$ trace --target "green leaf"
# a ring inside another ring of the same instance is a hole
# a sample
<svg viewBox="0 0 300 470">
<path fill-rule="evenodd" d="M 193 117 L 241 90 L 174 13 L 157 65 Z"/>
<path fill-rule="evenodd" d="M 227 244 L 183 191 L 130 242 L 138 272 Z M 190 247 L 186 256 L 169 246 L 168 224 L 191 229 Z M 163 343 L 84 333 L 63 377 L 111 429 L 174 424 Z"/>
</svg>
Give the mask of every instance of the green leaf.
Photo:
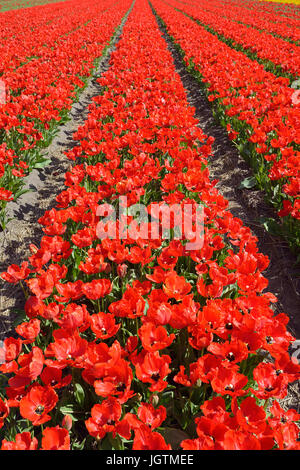
<svg viewBox="0 0 300 470">
<path fill-rule="evenodd" d="M 145 300 L 145 301 L 144 315 L 146 315 L 149 308 L 149 304 L 147 300 Z"/>
<path fill-rule="evenodd" d="M 36 163 L 33 167 L 35 169 L 41 169 L 47 166 L 51 163 L 51 159 L 45 159 L 41 160 L 42 161 Z"/>
<path fill-rule="evenodd" d="M 255 177 L 250 177 L 246 178 L 241 182 L 240 187 L 241 188 L 251 189 L 255 187 L 256 185 L 256 181 Z"/>
<path fill-rule="evenodd" d="M 114 439 L 111 433 L 108 433 L 108 438 L 111 445 L 111 449 L 114 450 L 122 450 L 123 448 L 122 441 L 120 437 L 117 434 L 115 438 Z"/>
<path fill-rule="evenodd" d="M 226 295 L 229 295 L 237 292 L 238 291 L 238 287 L 237 284 L 230 284 L 223 288 L 222 297 Z"/>
<path fill-rule="evenodd" d="M 26 312 L 24 310 L 20 309 L 14 309 L 13 313 L 17 316 L 13 322 L 13 326 L 16 327 L 21 323 L 25 321 L 27 317 Z"/>
<path fill-rule="evenodd" d="M 76 383 L 74 387 L 74 393 L 76 400 L 81 407 L 84 405 L 85 393 L 83 387 L 78 383 Z"/>
<path fill-rule="evenodd" d="M 281 227 L 274 219 L 270 218 L 261 218 L 260 220 L 263 226 L 267 232 L 273 235 L 278 236 L 282 236 L 282 229 Z"/>
<path fill-rule="evenodd" d="M 31 189 L 20 189 L 20 190 L 16 192 L 14 196 L 14 200 L 16 200 L 21 196 L 24 194 L 28 193 L 29 192 L 33 192 L 33 190 Z"/>
<path fill-rule="evenodd" d="M 72 450 L 84 450 L 85 445 L 86 441 L 86 438 L 84 438 L 82 442 L 77 441 L 73 442 L 72 446 Z"/>
<path fill-rule="evenodd" d="M 74 404 L 69 404 L 60 407 L 60 412 L 64 415 L 70 415 L 73 421 L 77 421 L 77 419 L 74 415 L 75 411 L 76 412 Z"/>
<path fill-rule="evenodd" d="M 17 423 L 19 431 L 22 432 L 31 432 L 32 430 L 32 423 L 29 421 L 25 419 L 18 420 L 18 423 Z"/>
</svg>

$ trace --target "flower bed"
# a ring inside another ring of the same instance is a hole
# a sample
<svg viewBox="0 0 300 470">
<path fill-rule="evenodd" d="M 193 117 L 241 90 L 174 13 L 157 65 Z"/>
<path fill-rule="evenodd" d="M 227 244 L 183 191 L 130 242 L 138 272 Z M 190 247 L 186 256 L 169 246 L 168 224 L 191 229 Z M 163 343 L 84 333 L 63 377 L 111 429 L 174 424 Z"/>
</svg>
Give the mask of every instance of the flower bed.
<svg viewBox="0 0 300 470">
<path fill-rule="evenodd" d="M 7 55 L 0 83 L 5 87 L 4 99 L 0 105 L 0 225 L 4 228 L 6 224 L 6 206 L 8 201 L 17 199 L 22 192 L 23 178 L 34 168 L 42 168 L 48 160 L 41 156 L 41 148 L 47 147 L 56 132 L 58 124 L 67 120 L 69 110 L 78 93 L 94 69 L 96 59 L 99 59 L 130 5 L 130 1 L 120 2 L 105 1 L 99 2 L 95 1 L 87 4 L 81 1 L 78 9 L 77 1 L 67 3 L 68 8 L 64 5 L 62 17 L 50 27 L 47 22 L 33 33 L 28 29 L 26 36 L 33 35 L 34 40 L 24 41 L 24 33 L 20 37 L 20 54 L 18 40 L 14 38 L 7 38 L 6 48 L 12 40 L 13 48 Z M 43 16 L 43 7 L 39 7 L 40 16 Z M 76 13 L 68 14 L 76 6 Z"/>
<path fill-rule="evenodd" d="M 235 22 L 220 15 L 219 11 L 214 11 L 212 7 L 208 10 L 200 8 L 192 4 L 184 4 L 180 1 L 172 1 L 169 4 L 173 5 L 181 11 L 188 14 L 197 20 L 211 32 L 218 35 L 219 38 L 238 50 L 248 54 L 250 58 L 260 60 L 263 65 L 270 71 L 280 76 L 285 75 L 293 81 L 297 79 L 300 69 L 300 63 L 299 46 L 293 43 L 288 42 L 281 38 L 273 36 L 263 31 L 258 31 L 257 29 Z"/>
<path fill-rule="evenodd" d="M 184 2 L 186 3 L 213 13 L 219 13 L 222 18 L 226 18 L 231 21 L 238 22 L 255 28 L 261 31 L 264 31 L 286 39 L 292 41 L 299 41 L 300 37 L 299 25 L 299 20 L 285 17 L 280 17 L 275 11 L 273 14 L 260 12 L 254 4 L 251 10 L 241 3 L 230 0 L 221 3 L 220 0 L 215 0 L 211 2 L 207 0 L 202 0 L 198 2 L 190 0 L 189 2 Z"/>
<path fill-rule="evenodd" d="M 259 186 L 264 190 L 282 218 L 284 232 L 294 249 L 299 250 L 300 244 L 300 201 L 299 180 L 300 172 L 298 123 L 300 115 L 300 107 L 298 101 L 293 100 L 296 91 L 288 86 L 288 80 L 265 71 L 263 67 L 243 54 L 229 47 L 196 23 L 165 3 L 155 0 L 153 4 L 158 13 L 166 24 L 169 33 L 180 47 L 184 56 L 185 63 L 205 86 L 209 100 L 214 103 L 214 110 L 221 124 L 226 127 L 230 138 L 236 142 L 239 150 L 252 166 Z"/>
</svg>

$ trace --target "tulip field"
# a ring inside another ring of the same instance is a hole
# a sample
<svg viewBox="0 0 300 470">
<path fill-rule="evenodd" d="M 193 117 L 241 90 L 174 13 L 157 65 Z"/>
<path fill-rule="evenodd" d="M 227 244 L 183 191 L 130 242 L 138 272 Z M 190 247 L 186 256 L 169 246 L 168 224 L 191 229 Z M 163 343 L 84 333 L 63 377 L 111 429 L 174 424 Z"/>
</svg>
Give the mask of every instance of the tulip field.
<svg viewBox="0 0 300 470">
<path fill-rule="evenodd" d="M 211 169 L 215 155 L 215 138 L 201 128 L 196 107 L 182 81 L 183 74 L 194 82 L 194 95 L 201 95 L 214 120 L 213 127 L 223 132 L 228 146 L 235 149 L 250 175 L 242 184 L 248 195 L 259 192 L 276 228 L 276 243 L 284 246 L 296 267 L 300 264 L 300 9 L 296 4 L 245 0 L 68 0 L 59 2 L 42 0 L 1 1 L 0 14 L 0 241 L 10 239 L 18 222 L 10 207 L 19 208 L 24 196 L 36 197 L 36 213 L 31 222 L 35 229 L 33 240 L 26 238 L 21 263 L 11 250 L 2 263 L 0 289 L 16 293 L 20 308 L 16 311 L 0 296 L 0 321 L 9 309 L 9 328 L 0 332 L 0 450 L 102 450 L 111 451 L 146 450 L 299 450 L 300 405 L 286 406 L 291 387 L 300 380 L 300 338 L 289 329 L 290 316 L 300 323 L 300 310 L 282 311 L 277 305 L 277 294 L 268 288 L 269 258 L 242 215 L 234 213 Z M 94 87 L 68 142 L 61 142 L 54 175 L 64 180 L 51 188 L 53 199 L 40 216 L 39 193 L 30 193 L 33 174 L 45 175 L 51 160 L 50 146 L 72 119 L 72 110 L 83 102 L 84 93 Z M 275 274 L 280 282 L 280 267 Z"/>
</svg>

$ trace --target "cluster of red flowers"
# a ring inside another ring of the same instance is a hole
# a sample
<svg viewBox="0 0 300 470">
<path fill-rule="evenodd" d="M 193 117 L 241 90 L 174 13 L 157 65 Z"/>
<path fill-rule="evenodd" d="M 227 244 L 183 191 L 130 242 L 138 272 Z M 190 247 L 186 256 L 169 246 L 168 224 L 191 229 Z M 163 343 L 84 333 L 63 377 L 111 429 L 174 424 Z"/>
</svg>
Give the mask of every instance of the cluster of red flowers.
<svg viewBox="0 0 300 470">
<path fill-rule="evenodd" d="M 272 194 L 271 198 L 281 217 L 290 216 L 294 219 L 293 231 L 299 231 L 300 209 L 300 178 L 299 137 L 300 103 L 292 99 L 296 91 L 289 87 L 289 80 L 266 71 L 259 63 L 250 59 L 244 54 L 230 47 L 187 16 L 175 10 L 180 3 L 174 0 L 168 0 L 168 4 L 158 0 L 152 2 L 158 14 L 164 21 L 170 34 L 183 50 L 185 63 L 199 73 L 202 81 L 206 84 L 210 102 L 214 101 L 222 123 L 227 126 L 230 139 L 235 139 L 241 151 L 248 144 L 248 155 L 263 187 Z M 180 6 L 184 11 L 191 11 L 192 7 Z"/>
<path fill-rule="evenodd" d="M 2 449 L 141 449 L 172 449 L 164 433 L 164 427 L 183 430 L 187 438 L 178 443 L 183 449 L 299 449 L 297 421 L 300 417 L 294 410 L 285 412 L 275 400 L 286 396 L 288 384 L 299 378 L 300 366 L 291 360 L 286 350 L 294 340 L 285 327 L 289 318 L 283 313 L 275 316 L 270 304 L 277 301 L 271 293 L 262 293 L 268 283 L 261 273 L 268 265 L 267 257 L 258 252 L 256 239 L 242 222 L 227 210 L 228 203 L 219 193 L 209 178 L 207 160 L 213 139 L 206 136 L 198 127 L 170 53 L 146 0 L 137 0 L 125 26 L 121 39 L 112 55 L 110 69 L 101 77 L 102 94 L 93 99 L 88 118 L 75 135 L 80 144 L 66 153 L 75 162 L 65 179 L 66 188 L 57 198 L 57 207 L 47 212 L 40 220 L 45 234 L 39 247 L 31 246 L 32 256 L 20 266 L 13 265 L 1 276 L 10 283 L 24 282 L 30 291 L 25 307 L 26 319 L 16 327 L 17 337 L 5 338 L 3 352 L 5 357 L 0 370 L 7 376 L 7 386 L 1 400 Z M 165 239 L 162 234 L 156 239 L 136 237 L 97 239 L 98 204 L 117 204 L 119 197 L 126 196 L 128 208 L 138 202 L 150 208 L 153 203 L 204 206 L 204 236 L 201 248 L 188 251 L 185 239 Z"/>
<path fill-rule="evenodd" d="M 176 2 L 177 8 L 189 14 L 194 18 L 198 20 L 203 24 L 211 27 L 214 31 L 228 39 L 232 39 L 233 45 L 240 45 L 245 49 L 255 53 L 257 57 L 264 60 L 268 60 L 281 67 L 282 70 L 291 74 L 296 77 L 299 75 L 300 67 L 300 63 L 299 46 L 277 37 L 271 35 L 264 31 L 260 31 L 250 26 L 245 25 L 228 18 L 220 14 L 220 8 L 215 8 L 210 4 L 209 9 L 203 8 L 201 4 L 196 6 L 189 3 L 183 4 L 180 0 Z M 229 7 L 231 12 L 233 9 Z"/>
<path fill-rule="evenodd" d="M 1 61 L 1 89 L 5 87 L 4 96 L 0 103 L 0 209 L 5 208 L 6 202 L 13 199 L 19 192 L 23 184 L 23 178 L 40 160 L 39 149 L 48 144 L 49 138 L 53 136 L 58 122 L 62 122 L 76 97 L 77 91 L 84 86 L 86 78 L 90 76 L 95 66 L 95 60 L 101 56 L 103 51 L 128 8 L 129 1 L 100 0 L 86 1 L 72 0 L 72 1 L 25 10 L 21 14 L 17 12 L 5 12 L 0 17 L 0 35 L 4 45 L 0 47 Z"/>
<path fill-rule="evenodd" d="M 232 1 L 235 6 L 243 4 L 244 7 L 248 9 L 252 12 L 255 12 L 260 15 L 262 14 L 271 21 L 288 21 L 296 27 L 298 23 L 297 22 L 300 18 L 299 8 L 296 4 L 292 3 L 288 3 L 262 2 L 259 0 L 224 0 L 224 2 Z"/>
<path fill-rule="evenodd" d="M 279 12 L 274 10 L 275 11 L 269 13 L 260 11 L 258 6 L 254 3 L 253 7 L 249 9 L 239 3 L 239 4 L 235 6 L 234 11 L 235 19 L 244 23 L 260 29 L 275 35 L 278 35 L 293 41 L 299 41 L 300 37 L 298 29 L 300 25 L 299 21 L 299 17 L 284 16 L 280 16 Z M 228 9 L 225 16 L 229 15 Z M 229 0 L 229 5 L 231 4 L 231 0 Z"/>
<path fill-rule="evenodd" d="M 65 2 L 54 5 L 46 5 L 41 8 L 33 8 L 22 11 L 10 11 L 0 15 L 0 32 L 3 43 L 1 46 L 1 74 L 8 72 L 12 73 L 19 67 L 35 58 L 42 58 L 47 49 L 55 46 L 57 40 L 61 40 L 65 36 L 71 33 L 76 29 L 81 28 L 84 24 L 92 19 L 92 15 L 90 9 L 87 10 L 83 19 L 81 16 L 85 10 L 86 4 L 82 7 L 81 3 L 74 2 L 75 11 L 70 8 L 70 4 Z M 105 2 L 102 2 L 102 9 L 105 10 Z"/>
<path fill-rule="evenodd" d="M 272 42 L 270 35 L 274 34 L 288 40 L 296 42 L 300 40 L 299 21 L 288 18 L 279 18 L 277 14 L 273 13 L 273 15 L 260 13 L 254 7 L 251 11 L 240 3 L 236 4 L 233 0 L 229 0 L 225 3 L 218 0 L 208 1 L 210 0 L 201 0 L 197 2 L 190 0 L 186 4 L 192 5 L 200 10 L 214 14 L 218 14 L 221 19 L 227 18 L 228 24 L 236 23 L 243 25 L 248 26 L 247 30 L 249 33 L 252 42 L 250 47 L 255 47 L 259 43 L 259 50 L 263 51 L 262 45 L 268 37 Z M 256 35 L 252 37 L 255 29 L 268 34 Z M 269 44 L 268 48 L 275 60 L 278 59 L 278 55 L 274 57 L 274 53 Z M 286 48 L 290 44 L 285 44 L 285 55 L 289 52 Z M 242 26 L 241 33 L 244 39 L 244 29 Z M 277 45 L 285 43 L 280 41 Z M 214 18 L 209 17 L 209 21 Z M 218 25 L 221 27 L 223 23 Z M 291 50 L 295 50 L 292 46 Z M 258 37 L 259 42 L 256 41 Z M 237 26 L 234 24 L 234 28 Z"/>
</svg>

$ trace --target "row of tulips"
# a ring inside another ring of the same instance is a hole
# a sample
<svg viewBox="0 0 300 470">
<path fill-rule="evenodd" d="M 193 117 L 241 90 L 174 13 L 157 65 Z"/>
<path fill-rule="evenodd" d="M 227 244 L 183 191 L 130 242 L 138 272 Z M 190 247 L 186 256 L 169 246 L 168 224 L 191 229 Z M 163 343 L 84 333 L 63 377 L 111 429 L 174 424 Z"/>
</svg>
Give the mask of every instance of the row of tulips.
<svg viewBox="0 0 300 470">
<path fill-rule="evenodd" d="M 239 150 L 252 165 L 259 186 L 264 190 L 282 218 L 283 231 L 294 248 L 300 248 L 300 191 L 299 182 L 300 170 L 299 147 L 300 142 L 298 130 L 300 115 L 299 100 L 295 100 L 295 90 L 288 86 L 288 80 L 265 71 L 262 66 L 242 53 L 231 48 L 194 21 L 172 7 L 179 2 L 154 0 L 153 5 L 165 23 L 169 33 L 181 49 L 186 64 L 206 88 L 208 99 L 214 103 L 214 110 L 221 124 L 226 127 L 230 138 L 235 141 Z"/>
<path fill-rule="evenodd" d="M 55 47 L 60 38 L 71 33 L 82 26 L 93 18 L 93 11 L 86 9 L 86 5 L 79 2 L 73 1 L 71 8 L 69 2 L 64 2 L 53 5 L 46 5 L 41 8 L 32 8 L 17 12 L 11 11 L 0 15 L 0 37 L 2 42 L 0 50 L 1 56 L 1 67 L 0 71 L 1 77 L 12 76 L 16 69 L 33 59 L 42 58 L 46 50 L 50 48 Z M 103 0 L 101 3 L 103 9 L 110 3 Z"/>
<path fill-rule="evenodd" d="M 1 277 L 10 283 L 21 282 L 28 295 L 25 306 L 26 319 L 15 328 L 18 335 L 4 339 L 1 401 L 2 449 L 175 449 L 299 449 L 297 421 L 300 417 L 294 410 L 284 411 L 276 400 L 286 396 L 288 384 L 299 377 L 300 366 L 290 358 L 287 351 L 294 339 L 285 328 L 289 318 L 283 313 L 275 316 L 271 306 L 277 299 L 265 290 L 267 283 L 261 272 L 269 265 L 267 257 L 258 252 L 256 239 L 242 222 L 227 210 L 228 202 L 220 195 L 209 177 L 207 162 L 213 139 L 203 134 L 188 102 L 183 86 L 147 0 L 137 0 L 110 63 L 111 67 L 101 78 L 102 93 L 93 99 L 86 122 L 75 134 L 79 144 L 65 154 L 75 163 L 65 178 L 66 189 L 57 197 L 57 205 L 40 219 L 45 234 L 39 247 L 31 245 L 32 256 L 20 266 L 12 265 Z M 175 217 L 168 237 L 164 235 L 166 209 L 176 203 L 179 208 L 192 207 L 190 237 L 175 237 Z M 154 237 L 142 229 L 144 222 L 133 217 L 132 209 L 138 203 L 150 212 L 155 205 L 159 229 Z M 194 240 L 199 205 L 202 209 L 202 243 L 189 249 L 187 240 Z M 117 208 L 116 235 L 104 237 L 115 221 L 99 217 Z"/>
<path fill-rule="evenodd" d="M 6 96 L 0 107 L 0 222 L 4 228 L 6 221 L 6 206 L 8 201 L 15 199 L 22 193 L 24 178 L 33 168 L 40 168 L 47 163 L 40 150 L 49 144 L 57 129 L 58 124 L 67 119 L 68 112 L 79 91 L 83 86 L 95 67 L 95 61 L 102 55 L 114 32 L 130 5 L 129 1 L 102 0 L 85 1 L 72 0 L 66 3 L 62 11 L 62 16 L 48 25 L 46 21 L 41 20 L 43 25 L 32 32 L 27 30 L 26 36 L 29 40 L 24 40 L 25 33 L 20 35 L 20 42 L 12 36 L 3 42 L 5 48 L 9 43 L 11 51 L 7 53 L 6 69 L 2 70 L 1 83 L 5 85 Z M 43 18 L 44 7 L 40 7 L 39 14 Z M 49 21 L 54 19 L 51 13 Z M 114 12 L 117 7 L 118 15 Z M 29 39 L 32 34 L 33 40 Z"/>
<path fill-rule="evenodd" d="M 300 37 L 299 25 L 300 26 L 299 20 L 289 18 L 281 17 L 276 13 L 274 11 L 273 15 L 265 14 L 254 7 L 250 10 L 244 6 L 241 2 L 236 3 L 232 0 L 226 2 L 218 0 L 214 0 L 210 2 L 207 0 L 200 0 L 199 2 L 193 1 L 188 2 L 212 12 L 219 12 L 220 15 L 229 19 L 235 22 L 241 22 L 241 23 L 272 34 L 280 36 L 288 40 L 299 41 Z"/>
<path fill-rule="evenodd" d="M 220 12 L 219 8 L 214 8 L 212 4 L 207 8 L 203 8 L 201 3 L 197 4 L 189 2 L 183 2 L 180 0 L 173 2 L 178 9 L 190 15 L 204 25 L 210 28 L 212 32 L 217 33 L 223 40 L 223 38 L 232 46 L 248 53 L 251 58 L 257 58 L 271 71 L 280 75 L 284 73 L 290 74 L 292 81 L 298 77 L 300 70 L 300 60 L 299 47 L 295 44 L 278 37 L 273 36 L 264 31 L 260 31 L 254 28 L 242 24 L 225 17 Z"/>
<path fill-rule="evenodd" d="M 250 12 L 258 14 L 262 16 L 262 18 L 273 23 L 279 22 L 285 24 L 295 27 L 299 27 L 300 14 L 299 9 L 296 5 L 284 3 L 277 5 L 275 3 L 269 4 L 265 2 L 248 0 L 240 2 L 236 0 L 225 0 L 225 3 L 233 1 L 240 6 L 242 6 Z"/>
<path fill-rule="evenodd" d="M 259 0 L 245 0 L 244 2 L 246 7 L 251 9 L 251 11 L 254 7 L 257 11 L 267 13 L 271 15 L 275 13 L 281 17 L 291 19 L 299 19 L 300 15 L 299 8 L 295 2 L 296 0 L 287 1 L 284 3 L 281 2 L 281 0 L 278 3 L 277 0 L 269 3 L 269 0 L 266 2 L 262 2 Z"/>
<path fill-rule="evenodd" d="M 26 8 L 38 6 L 46 4 L 56 3 L 59 1 L 57 0 L 23 0 L 19 1 L 7 0 L 2 0 L 0 4 L 0 10 L 1 12 L 5 11 L 9 11 L 19 9 L 24 9 Z"/>
</svg>

